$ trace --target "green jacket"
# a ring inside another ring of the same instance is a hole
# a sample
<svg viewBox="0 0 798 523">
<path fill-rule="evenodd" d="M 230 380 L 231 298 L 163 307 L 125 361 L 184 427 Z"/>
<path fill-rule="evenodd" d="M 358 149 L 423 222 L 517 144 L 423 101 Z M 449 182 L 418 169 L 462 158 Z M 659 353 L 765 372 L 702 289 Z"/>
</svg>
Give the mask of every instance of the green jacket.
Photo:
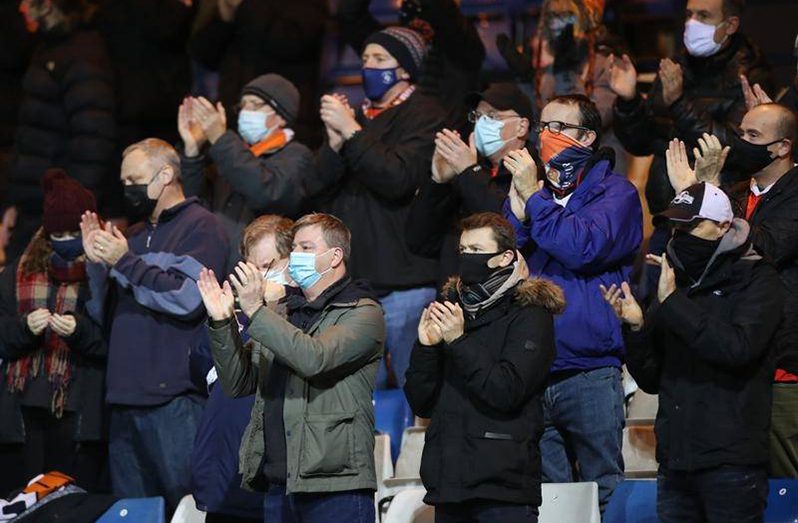
<svg viewBox="0 0 798 523">
<path fill-rule="evenodd" d="M 286 383 L 283 418 L 286 436 L 287 492 L 334 492 L 361 489 L 377 489 L 373 455 L 374 443 L 374 416 L 372 400 L 377 368 L 383 353 L 385 328 L 382 310 L 377 302 L 368 298 L 361 298 L 344 304 L 333 299 L 324 309 L 319 320 L 305 333 L 265 306 L 255 312 L 248 330 L 251 340 L 243 344 L 235 321 L 209 328 L 211 347 L 219 379 L 226 394 L 236 397 L 257 393 L 249 425 L 243 437 L 240 452 L 240 471 L 243 475 L 242 486 L 251 490 L 264 489 L 261 467 L 264 450 L 264 396 L 272 362 L 277 358 L 291 371 Z"/>
</svg>

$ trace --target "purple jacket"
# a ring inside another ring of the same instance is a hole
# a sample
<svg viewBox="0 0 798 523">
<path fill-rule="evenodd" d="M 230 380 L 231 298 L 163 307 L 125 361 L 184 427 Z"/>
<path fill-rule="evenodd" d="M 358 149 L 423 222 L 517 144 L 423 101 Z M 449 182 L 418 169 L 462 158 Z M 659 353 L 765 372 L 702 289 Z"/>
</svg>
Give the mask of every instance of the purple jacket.
<svg viewBox="0 0 798 523">
<path fill-rule="evenodd" d="M 582 370 L 621 365 L 624 350 L 620 324 L 601 294 L 598 284 L 610 285 L 628 281 L 642 238 L 642 209 L 636 188 L 622 176 L 612 171 L 612 162 L 606 159 L 599 159 L 591 168 L 564 208 L 557 204 L 548 189 L 539 190 L 526 203 L 527 222 L 521 224 L 509 209 L 509 202 L 505 202 L 505 215 L 515 227 L 518 238 L 518 245 L 526 257 L 532 275 L 545 277 L 564 289 L 566 301 L 565 312 L 555 317 L 555 333 L 557 354 L 550 372 Z"/>
</svg>

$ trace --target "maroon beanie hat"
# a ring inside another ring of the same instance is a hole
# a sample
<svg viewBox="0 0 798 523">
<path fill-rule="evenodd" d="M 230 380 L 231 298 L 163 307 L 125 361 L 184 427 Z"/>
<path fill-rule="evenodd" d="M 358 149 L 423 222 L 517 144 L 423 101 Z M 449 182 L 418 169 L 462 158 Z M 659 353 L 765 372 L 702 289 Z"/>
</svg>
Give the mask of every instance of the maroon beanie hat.
<svg viewBox="0 0 798 523">
<path fill-rule="evenodd" d="M 96 212 L 96 203 L 94 195 L 82 186 L 79 182 L 68 176 L 64 170 L 59 168 L 51 168 L 46 171 L 42 180 L 44 194 L 43 217 L 43 226 L 46 234 L 79 231 L 80 227 L 81 215 L 87 211 Z"/>
</svg>

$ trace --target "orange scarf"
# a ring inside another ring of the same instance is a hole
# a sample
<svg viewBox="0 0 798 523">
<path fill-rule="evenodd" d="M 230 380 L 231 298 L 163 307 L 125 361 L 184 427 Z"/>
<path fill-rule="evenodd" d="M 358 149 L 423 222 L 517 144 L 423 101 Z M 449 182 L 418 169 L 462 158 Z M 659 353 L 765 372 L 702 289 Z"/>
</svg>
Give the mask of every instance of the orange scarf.
<svg viewBox="0 0 798 523">
<path fill-rule="evenodd" d="M 287 145 L 291 140 L 293 136 L 293 132 L 286 129 L 279 129 L 268 136 L 263 140 L 249 147 L 254 156 L 259 157 L 265 154 L 271 154 L 278 151 Z"/>
</svg>

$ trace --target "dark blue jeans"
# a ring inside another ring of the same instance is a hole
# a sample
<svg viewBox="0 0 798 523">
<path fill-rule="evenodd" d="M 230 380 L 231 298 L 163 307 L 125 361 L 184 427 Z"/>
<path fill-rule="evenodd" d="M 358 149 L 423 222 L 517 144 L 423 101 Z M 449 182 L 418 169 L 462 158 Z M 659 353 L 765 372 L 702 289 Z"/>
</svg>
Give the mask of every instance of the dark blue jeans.
<svg viewBox="0 0 798 523">
<path fill-rule="evenodd" d="M 623 480 L 623 467 L 622 446 L 624 421 L 623 392 L 620 368 L 606 367 L 589 371 L 579 372 L 565 378 L 551 382 L 545 390 L 544 401 L 544 434 L 540 443 L 542 462 L 543 482 L 566 483 L 575 481 L 596 482 L 599 487 L 599 500 L 602 511 L 617 484 Z"/>
<path fill-rule="evenodd" d="M 300 493 L 286 495 L 285 486 L 274 485 L 269 490 L 264 501 L 264 521 L 270 523 L 327 523 L 333 521 L 352 523 L 374 523 L 375 519 L 374 494 L 373 490 L 361 490 L 326 493 Z"/>
<path fill-rule="evenodd" d="M 661 523 L 762 523 L 769 489 L 766 467 L 722 466 L 716 468 L 694 472 L 673 471 L 660 467 L 657 480 L 657 512 Z"/>
<path fill-rule="evenodd" d="M 409 366 L 410 356 L 414 344 L 417 338 L 417 329 L 423 309 L 436 299 L 436 288 L 429 287 L 419 288 L 393 292 L 379 299 L 384 311 L 386 329 L 385 352 L 390 355 L 391 366 L 397 381 L 397 386 L 401 389 L 405 382 L 405 374 Z M 388 388 L 388 376 L 386 363 L 383 359 L 378 369 L 376 380 L 376 389 L 382 389 Z"/>
<path fill-rule="evenodd" d="M 182 497 L 190 493 L 190 461 L 195 435 L 204 408 L 204 398 L 186 395 L 177 397 L 163 405 L 152 407 L 129 407 L 114 405 L 111 410 L 109 452 L 110 468 L 113 492 L 116 496 L 127 498 L 162 496 L 166 499 L 169 512 L 174 510 Z"/>
<path fill-rule="evenodd" d="M 538 523 L 539 508 L 531 505 L 523 505 L 484 500 L 474 500 L 461 503 L 440 504 L 435 506 L 435 523 Z"/>
</svg>

